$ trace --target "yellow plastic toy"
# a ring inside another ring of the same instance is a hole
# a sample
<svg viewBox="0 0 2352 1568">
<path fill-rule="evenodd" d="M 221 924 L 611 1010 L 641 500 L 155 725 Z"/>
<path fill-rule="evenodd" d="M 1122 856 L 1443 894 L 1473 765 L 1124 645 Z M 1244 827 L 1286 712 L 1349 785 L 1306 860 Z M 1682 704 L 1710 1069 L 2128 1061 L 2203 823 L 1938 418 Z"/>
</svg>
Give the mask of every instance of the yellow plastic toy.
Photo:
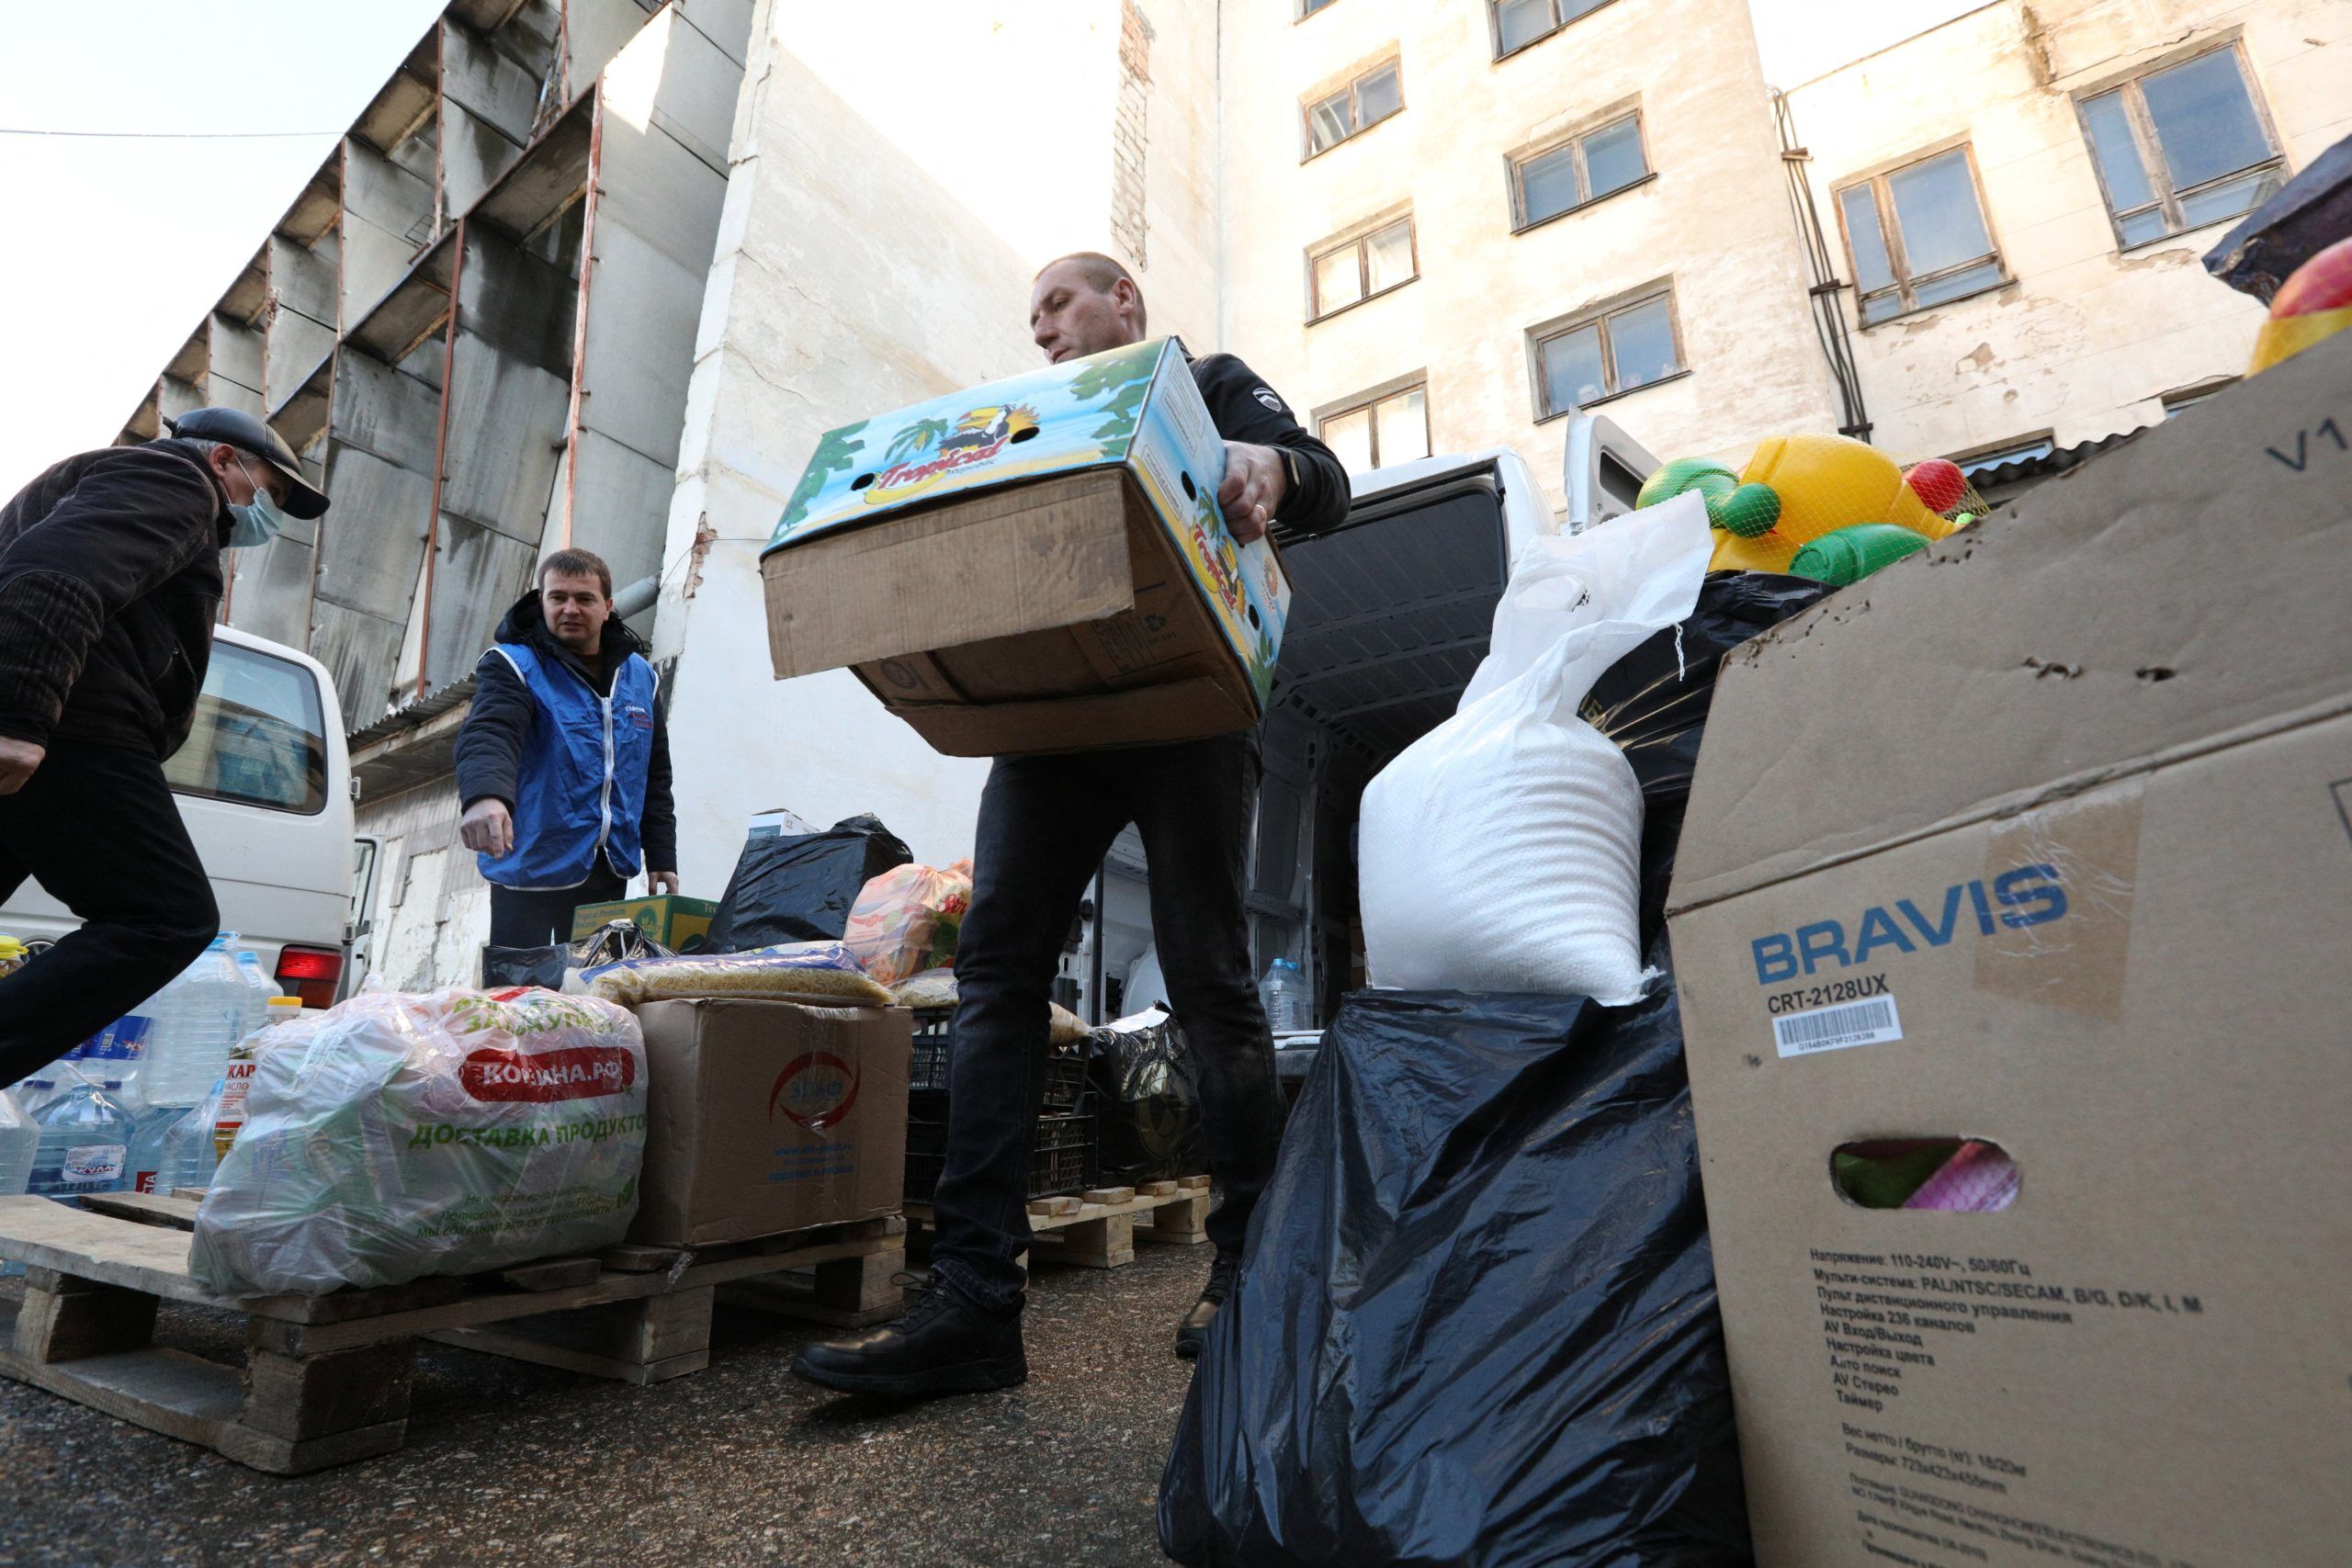
<svg viewBox="0 0 2352 1568">
<path fill-rule="evenodd" d="M 1736 570 L 1790 574 L 1793 561 L 1814 542 L 1842 530 L 1892 525 L 1930 541 L 1945 537 L 1977 515 L 1960 509 L 1973 500 L 1960 469 L 1940 458 L 1923 462 L 1909 475 L 1891 457 L 1860 442 L 1841 436 L 1801 434 L 1769 437 L 1759 443 L 1737 476 L 1713 459 L 1684 458 L 1663 465 L 1645 482 L 1637 506 L 1655 504 L 1690 489 L 1702 491 L 1715 536 L 1709 571 Z M 1880 550 L 1867 553 L 1869 560 L 1882 564 Z M 1941 511 L 1930 502 L 1939 498 L 1947 503 Z M 1819 565 L 1819 553 L 1804 558 Z"/>
<path fill-rule="evenodd" d="M 1719 531 L 1708 568 L 1709 571 L 1756 571 L 1785 575 L 1801 545 L 1794 539 L 1775 532 L 1747 539 Z"/>
<path fill-rule="evenodd" d="M 1769 484 L 1781 497 L 1781 512 L 1772 533 L 1799 546 L 1831 531 L 1858 524 L 1890 523 L 1908 527 L 1932 540 L 1945 537 L 1954 525 L 1928 509 L 1905 482 L 1902 468 L 1883 452 L 1847 436 L 1803 434 L 1762 439 L 1740 474 L 1741 481 Z"/>
</svg>

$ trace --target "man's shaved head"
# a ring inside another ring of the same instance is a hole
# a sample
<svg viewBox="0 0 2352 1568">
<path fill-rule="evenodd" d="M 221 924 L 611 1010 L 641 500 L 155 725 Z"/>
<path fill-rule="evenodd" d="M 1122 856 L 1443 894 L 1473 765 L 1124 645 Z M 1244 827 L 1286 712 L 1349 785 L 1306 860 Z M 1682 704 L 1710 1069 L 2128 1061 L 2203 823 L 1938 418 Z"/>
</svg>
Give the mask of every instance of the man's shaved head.
<svg viewBox="0 0 2352 1568">
<path fill-rule="evenodd" d="M 1112 256 L 1094 252 L 1080 252 L 1059 257 L 1040 269 L 1034 283 L 1030 317 L 1034 338 L 1053 362 L 1099 353 L 1144 338 L 1148 314 L 1140 288 L 1126 267 Z"/>
</svg>

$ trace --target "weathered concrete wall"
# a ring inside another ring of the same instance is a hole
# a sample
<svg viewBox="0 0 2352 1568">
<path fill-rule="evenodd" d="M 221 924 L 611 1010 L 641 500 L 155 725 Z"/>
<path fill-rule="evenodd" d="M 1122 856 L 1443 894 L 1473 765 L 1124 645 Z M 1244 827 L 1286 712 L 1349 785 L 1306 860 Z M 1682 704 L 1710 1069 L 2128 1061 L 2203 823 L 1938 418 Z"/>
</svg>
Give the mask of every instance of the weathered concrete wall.
<svg viewBox="0 0 2352 1568">
<path fill-rule="evenodd" d="M 1605 402 L 1600 409 L 1659 456 L 1733 451 L 1776 429 L 1836 427 L 1826 372 L 1806 314 L 1804 287 L 1747 9 L 1741 0 L 1650 0 L 1605 6 L 1514 56 L 1497 62 L 1477 6 L 1430 6 L 1408 0 L 1346 0 L 1295 23 L 1287 4 L 1224 7 L 1225 347 L 1244 355 L 1300 411 L 1425 370 L 1434 451 L 1511 446 L 1534 463 L 1557 509 L 1564 423 L 1538 423 L 1526 329 L 1655 279 L 1672 278 L 1689 376 Z M 1655 179 L 1515 237 L 1505 157 L 1622 101 L 1640 103 Z M 1419 246 L 1419 280 L 1309 326 L 1306 251 L 1317 241 L 1409 202 Z M 1403 111 L 1303 164 L 1300 100 L 1394 51 L 1401 57 Z"/>
<path fill-rule="evenodd" d="M 859 8 L 854 14 L 796 0 L 773 6 L 735 127 L 730 181 L 699 341 L 664 567 L 656 647 L 671 671 L 671 720 L 685 883 L 714 895 L 734 863 L 751 813 L 781 805 L 820 823 L 871 809 L 934 863 L 968 854 L 983 763 L 940 758 L 843 672 L 774 682 L 757 559 L 820 434 L 837 424 L 1035 366 L 1025 310 L 1034 268 L 1058 253 L 1110 243 L 1123 15 L 1118 0 L 1056 0 L 1007 12 L 931 3 Z M 1153 330 L 1204 334 L 1214 317 L 1213 145 L 1204 104 L 1214 104 L 1214 8 L 1162 0 L 1144 8 L 1151 28 L 1143 206 Z"/>
<path fill-rule="evenodd" d="M 1905 455 L 1960 453 L 2048 434 L 2064 446 L 2159 421 L 2164 394 L 2243 371 L 2262 309 L 2208 277 L 2198 262 L 2227 223 L 2119 254 L 2073 94 L 2200 41 L 2240 37 L 2256 90 L 2294 169 L 2352 129 L 2352 6 L 2340 0 L 2264 0 L 2260 5 L 2180 0 L 2003 0 L 1790 91 L 1799 133 L 1813 153 L 1817 209 L 1850 279 L 1831 192 L 1858 175 L 1965 141 L 1973 147 L 1988 228 L 2013 280 L 2007 287 L 1858 330 L 1854 345 L 1878 445 Z"/>
<path fill-rule="evenodd" d="M 481 949 L 489 930 L 489 886 L 476 872 L 474 856 L 457 839 L 460 805 L 447 787 L 433 784 L 378 800 L 362 800 L 356 815 L 356 832 L 381 839 L 367 961 L 370 972 L 394 989 L 415 990 L 477 983 Z"/>
</svg>

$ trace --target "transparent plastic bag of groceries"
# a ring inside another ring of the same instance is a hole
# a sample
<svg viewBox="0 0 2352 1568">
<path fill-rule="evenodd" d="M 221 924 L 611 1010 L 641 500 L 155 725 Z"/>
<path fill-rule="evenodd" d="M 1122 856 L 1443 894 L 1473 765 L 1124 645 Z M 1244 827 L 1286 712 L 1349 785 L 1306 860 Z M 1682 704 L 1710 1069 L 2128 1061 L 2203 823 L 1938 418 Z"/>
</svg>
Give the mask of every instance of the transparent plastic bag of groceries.
<svg viewBox="0 0 2352 1568">
<path fill-rule="evenodd" d="M 875 980 L 891 987 L 924 971 L 952 968 L 961 924 L 971 899 L 973 866 L 968 858 L 942 869 L 913 863 L 894 867 L 865 883 L 848 918 L 842 941 Z"/>
<path fill-rule="evenodd" d="M 1577 713 L 1591 685 L 1623 655 L 1694 610 L 1712 547 L 1703 504 L 1694 494 L 1633 513 L 1577 536 L 1537 538 L 1522 551 L 1496 614 L 1490 649 L 1453 716 L 1403 751 L 1367 786 L 1362 809 L 1360 859 L 1362 916 L 1371 983 L 1387 988 L 1592 996 L 1605 1006 L 1631 1004 L 1647 983 L 1638 933 L 1643 794 L 1624 754 Z"/>
<path fill-rule="evenodd" d="M 646 1065 L 640 1029 L 630 1011 L 605 999 L 517 987 L 491 992 L 457 988 L 422 995 L 368 990 L 315 1019 L 279 1027 L 260 1054 L 247 1094 L 247 1116 L 199 1207 L 190 1258 L 190 1273 L 217 1295 L 319 1294 L 343 1287 L 379 1288 L 429 1275 L 470 1273 L 620 1243 L 636 1212 L 645 1136 Z"/>
</svg>

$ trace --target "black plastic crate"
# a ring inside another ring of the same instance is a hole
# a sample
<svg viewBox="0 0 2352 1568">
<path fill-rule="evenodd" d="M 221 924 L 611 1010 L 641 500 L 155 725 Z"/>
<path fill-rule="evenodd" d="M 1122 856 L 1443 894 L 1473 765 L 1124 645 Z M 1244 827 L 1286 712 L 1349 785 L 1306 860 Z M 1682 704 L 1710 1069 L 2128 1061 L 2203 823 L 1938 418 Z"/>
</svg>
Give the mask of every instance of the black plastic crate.
<svg viewBox="0 0 2352 1568">
<path fill-rule="evenodd" d="M 917 1011 L 910 1077 L 910 1110 L 915 1115 L 944 1118 L 944 1100 L 950 1088 L 951 1038 L 949 1024 L 953 1013 L 944 1009 Z M 1048 1059 L 1040 1112 L 1046 1114 L 1077 1112 L 1087 1084 L 1084 1058 L 1057 1054 Z"/>
<path fill-rule="evenodd" d="M 930 1092 L 944 1094 L 948 1088 L 952 1010 L 917 1010 L 913 1016 L 914 1028 L 910 1088 L 916 1094 Z"/>
<path fill-rule="evenodd" d="M 1081 1190 L 1095 1184 L 1099 1142 L 1095 1115 L 1090 1110 L 1078 1114 L 1048 1115 L 1038 1118 L 1033 1146 L 1029 1198 Z M 929 1202 L 944 1170 L 947 1129 L 944 1122 L 910 1119 L 908 1124 L 904 1197 L 909 1202 Z"/>
</svg>

